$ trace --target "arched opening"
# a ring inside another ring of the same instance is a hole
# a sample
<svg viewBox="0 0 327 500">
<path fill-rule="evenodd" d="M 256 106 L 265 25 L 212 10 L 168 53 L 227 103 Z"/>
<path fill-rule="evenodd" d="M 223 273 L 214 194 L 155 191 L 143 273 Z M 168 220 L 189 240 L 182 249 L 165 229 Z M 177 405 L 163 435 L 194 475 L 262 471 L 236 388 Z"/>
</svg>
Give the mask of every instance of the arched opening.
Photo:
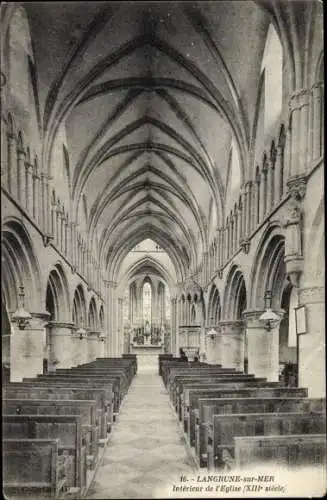
<svg viewBox="0 0 327 500">
<path fill-rule="evenodd" d="M 229 320 L 241 320 L 243 311 L 247 308 L 247 299 L 246 288 L 244 278 L 242 272 L 235 265 L 230 271 L 227 281 L 225 293 L 224 298 L 224 319 Z"/>
<path fill-rule="evenodd" d="M 86 324 L 86 305 L 84 293 L 83 289 L 81 285 L 79 285 L 76 289 L 74 294 L 73 305 L 72 318 L 74 323 L 76 327 L 81 327 L 85 328 Z"/>
<path fill-rule="evenodd" d="M 297 383 L 297 367 L 298 363 L 297 344 L 297 338 L 295 326 L 295 309 L 298 304 L 298 298 L 296 290 L 287 278 L 285 263 L 285 237 L 278 233 L 278 228 L 271 228 L 265 236 L 253 265 L 255 272 L 252 280 L 253 293 L 255 301 L 253 307 L 263 309 L 264 307 L 264 296 L 266 291 L 271 291 L 272 298 L 271 302 L 271 306 L 274 311 L 278 311 L 282 308 L 284 312 L 279 327 L 279 332 L 276 342 L 279 345 L 274 345 L 278 351 L 279 374 L 280 379 L 287 385 L 295 386 Z"/>
<path fill-rule="evenodd" d="M 143 319 L 144 327 L 150 326 L 152 321 L 152 289 L 150 281 L 146 281 L 143 286 Z"/>
<path fill-rule="evenodd" d="M 5 223 L 2 228 L 2 287 L 6 302 L 6 306 L 9 314 L 13 313 L 18 307 L 18 293 L 20 285 L 24 287 L 25 299 L 25 308 L 30 312 L 37 311 L 40 303 L 40 296 L 41 282 L 39 268 L 32 244 L 29 235 L 21 223 L 15 220 L 12 220 Z"/>
<path fill-rule="evenodd" d="M 191 323 L 193 326 L 196 322 L 196 311 L 194 303 L 191 308 Z"/>
<path fill-rule="evenodd" d="M 99 316 L 99 320 L 100 330 L 103 331 L 104 331 L 105 326 L 104 321 L 104 309 L 102 304 L 100 307 Z"/>
<path fill-rule="evenodd" d="M 96 303 L 94 297 L 92 297 L 90 301 L 88 313 L 88 326 L 92 332 L 93 332 L 97 331 L 98 326 L 97 321 L 97 312 Z"/>
<path fill-rule="evenodd" d="M 230 271 L 227 280 L 226 289 L 224 297 L 224 319 L 231 321 L 237 321 L 235 322 L 243 321 L 243 313 L 247 307 L 247 295 L 245 282 L 243 274 L 237 266 L 233 266 Z M 247 374 L 248 370 L 248 345 L 245 328 L 244 330 L 244 364 L 242 359 L 242 368 Z"/>
<path fill-rule="evenodd" d="M 221 307 L 219 291 L 214 284 L 211 290 L 209 299 L 208 316 L 208 326 L 217 326 L 221 318 Z"/>
<path fill-rule="evenodd" d="M 297 376 L 298 370 L 296 326 L 295 321 L 295 308 L 297 305 L 297 291 L 289 282 L 285 287 L 282 294 L 281 307 L 285 312 L 280 324 L 279 333 L 279 355 L 280 377 L 281 381 L 287 386 L 292 386 L 296 387 L 298 383 Z"/>
<path fill-rule="evenodd" d="M 161 326 L 165 324 L 166 317 L 165 298 L 165 285 L 161 282 L 159 282 L 158 287 L 158 298 L 157 302 L 158 314 L 157 314 L 159 325 Z"/>
</svg>

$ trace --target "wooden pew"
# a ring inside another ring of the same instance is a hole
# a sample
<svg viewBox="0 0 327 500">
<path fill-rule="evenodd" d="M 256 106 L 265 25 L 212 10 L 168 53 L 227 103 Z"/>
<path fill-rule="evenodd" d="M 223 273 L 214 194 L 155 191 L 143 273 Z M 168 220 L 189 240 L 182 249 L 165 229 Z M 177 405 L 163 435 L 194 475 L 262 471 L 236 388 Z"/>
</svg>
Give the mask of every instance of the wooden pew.
<svg viewBox="0 0 327 500">
<path fill-rule="evenodd" d="M 137 356 L 132 354 L 123 354 L 121 358 L 98 358 L 91 362 L 87 363 L 81 366 L 97 366 L 101 367 L 101 366 L 110 368 L 112 366 L 124 367 L 124 369 L 127 369 L 132 379 L 135 375 L 137 371 Z"/>
<path fill-rule="evenodd" d="M 87 463 L 90 468 L 94 468 L 97 462 L 99 450 L 99 422 L 97 422 L 96 405 L 96 400 L 78 400 L 20 399 L 2 399 L 3 409 L 3 413 L 10 415 L 20 414 L 53 415 L 79 415 L 81 419 L 82 432 L 86 439 L 87 453 Z"/>
<path fill-rule="evenodd" d="M 202 369 L 207 371 L 214 369 L 222 368 L 222 365 L 211 365 L 203 363 L 199 363 L 195 364 L 185 362 L 177 361 L 162 361 L 162 378 L 165 386 L 167 387 L 169 378 L 173 371 L 177 372 L 182 373 L 183 370 L 192 370 L 196 369 L 198 372 Z"/>
<path fill-rule="evenodd" d="M 219 376 L 213 376 L 211 377 L 200 377 L 196 380 L 192 379 L 180 379 L 176 387 L 175 408 L 180 420 L 182 420 L 182 413 L 183 403 L 185 399 L 185 391 L 188 389 L 208 389 L 222 385 L 240 387 L 252 387 L 256 386 L 261 387 L 283 387 L 277 382 L 269 382 L 265 379 L 261 378 L 246 379 L 236 380 L 232 377 L 227 380 L 225 376 L 223 382 Z"/>
<path fill-rule="evenodd" d="M 135 362 L 129 359 L 117 358 L 112 358 L 105 361 L 93 361 L 89 363 L 81 365 L 77 365 L 76 367 L 72 367 L 71 370 L 80 369 L 96 369 L 107 370 L 109 375 L 113 371 L 119 371 L 123 374 L 126 379 L 127 389 L 130 385 L 136 372 Z"/>
<path fill-rule="evenodd" d="M 99 446 L 103 446 L 107 441 L 107 434 L 111 431 L 112 415 L 113 408 L 112 401 L 112 395 L 111 391 L 103 387 L 96 386 L 88 387 L 84 384 L 77 387 L 72 387 L 66 383 L 59 384 L 51 383 L 27 383 L 19 382 L 6 384 L 3 388 L 3 398 L 22 398 L 54 400 L 60 398 L 60 400 L 68 400 L 72 399 L 83 400 L 96 400 L 98 419 L 100 423 L 99 442 Z"/>
<path fill-rule="evenodd" d="M 168 361 L 166 360 L 174 361 L 173 354 L 159 354 L 158 359 L 158 373 L 161 377 L 162 375 L 162 365 L 163 361 Z M 174 359 L 177 360 L 177 358 Z"/>
<path fill-rule="evenodd" d="M 193 374 L 179 375 L 174 376 L 174 380 L 169 384 L 168 389 L 173 405 L 176 401 L 177 393 L 177 388 L 178 384 L 183 385 L 184 382 L 189 382 L 194 383 L 198 381 L 204 380 L 208 378 L 215 378 L 220 380 L 232 380 L 236 382 L 241 381 L 251 381 L 257 380 L 253 375 L 249 375 L 240 373 L 230 373 L 215 371 L 216 372 L 197 374 L 198 373 Z M 263 381 L 265 379 L 258 379 Z"/>
<path fill-rule="evenodd" d="M 61 373 L 68 374 L 80 374 L 82 373 L 88 375 L 112 376 L 118 376 L 120 381 L 120 387 L 123 397 L 127 392 L 130 385 L 129 375 L 127 371 L 123 368 L 114 366 L 110 368 L 98 366 L 86 366 L 79 366 L 69 369 L 57 369 L 55 373 L 59 374 Z"/>
<path fill-rule="evenodd" d="M 55 384 L 59 382 L 64 384 L 73 386 L 78 385 L 82 385 L 86 387 L 86 388 L 94 386 L 104 387 L 112 391 L 113 395 L 113 415 L 117 415 L 119 410 L 121 399 L 121 393 L 119 389 L 119 379 L 115 377 L 107 377 L 99 375 L 90 375 L 90 376 L 82 374 L 58 374 L 54 373 L 50 375 L 40 375 L 35 379 L 31 378 L 27 378 L 23 379 L 23 382 L 40 383 L 38 382 L 49 383 L 53 382 L 53 380 Z"/>
<path fill-rule="evenodd" d="M 326 416 L 324 412 L 296 413 L 286 412 L 277 414 L 269 413 L 239 414 L 234 414 L 214 415 L 213 420 L 208 429 L 208 439 L 207 443 L 208 457 L 208 470 L 221 469 L 227 470 L 235 467 L 235 451 L 234 438 L 244 436 L 266 436 L 271 435 L 275 436 L 289 434 L 324 434 L 326 427 Z"/>
<path fill-rule="evenodd" d="M 68 464 L 67 483 L 67 487 L 78 488 L 82 497 L 86 488 L 87 478 L 86 440 L 83 435 L 80 416 L 64 415 L 3 415 L 3 434 L 6 439 L 58 439 L 59 443 L 60 455 L 66 451 Z M 43 481 L 41 475 L 39 481 Z"/>
<path fill-rule="evenodd" d="M 113 384 L 113 391 L 117 397 L 117 400 L 120 406 L 121 402 L 128 390 L 127 380 L 125 376 L 121 370 L 113 370 L 109 373 L 106 369 L 92 369 L 84 368 L 82 369 L 66 369 L 59 369 L 54 372 L 50 373 L 46 375 L 38 375 L 37 378 L 41 378 L 55 376 L 61 376 L 73 378 L 83 377 L 90 378 L 97 378 L 102 377 L 107 382 Z"/>
<path fill-rule="evenodd" d="M 323 398 L 319 399 L 313 399 L 298 397 L 287 397 L 288 394 L 277 397 L 253 397 L 239 398 L 199 399 L 199 406 L 198 410 L 194 410 L 195 420 L 195 450 L 198 463 L 202 467 L 207 466 L 207 452 L 206 448 L 208 428 L 209 427 L 214 415 L 219 414 L 267 413 L 283 413 L 287 412 L 298 413 L 323 412 L 325 407 L 325 401 Z"/>
<path fill-rule="evenodd" d="M 173 394 L 175 384 L 177 383 L 178 379 L 183 378 L 191 377 L 195 380 L 200 377 L 210 376 L 216 375 L 235 376 L 242 376 L 251 379 L 255 378 L 253 374 L 245 374 L 240 371 L 236 371 L 232 369 L 225 369 L 217 367 L 210 368 L 206 367 L 199 368 L 199 370 L 196 366 L 191 368 L 184 368 L 178 369 L 174 368 L 170 371 L 167 382 L 166 386 L 169 394 Z"/>
<path fill-rule="evenodd" d="M 269 464 L 278 465 L 284 468 L 303 467 L 307 466 L 312 467 L 321 466 L 326 467 L 326 434 L 302 434 L 298 435 L 268 436 L 234 437 L 235 449 L 235 465 L 238 470 L 244 468 L 250 468 L 258 465 Z"/>
<path fill-rule="evenodd" d="M 213 388 L 217 388 L 230 387 L 235 389 L 245 387 L 267 387 L 272 388 L 281 387 L 278 382 L 267 382 L 264 378 L 264 380 L 253 379 L 255 380 L 244 381 L 238 382 L 230 381 L 222 383 L 218 381 L 212 381 L 212 379 L 207 380 L 203 379 L 196 382 L 187 382 L 182 385 L 179 393 L 177 398 L 176 411 L 179 417 L 179 420 L 183 420 L 183 416 L 184 408 L 188 406 L 188 398 L 189 390 L 212 390 Z"/>
<path fill-rule="evenodd" d="M 183 420 L 184 430 L 187 434 L 192 447 L 195 443 L 195 420 L 196 416 L 194 410 L 198 408 L 200 398 L 231 398 L 252 397 L 256 398 L 271 397 L 307 397 L 307 390 L 302 388 L 264 387 L 255 387 L 228 388 L 215 388 L 213 385 L 212 388 L 205 390 L 201 389 L 197 390 L 191 388 L 185 391 L 185 399 L 183 411 Z"/>
<path fill-rule="evenodd" d="M 68 488 L 67 483 L 67 479 L 69 471 L 68 466 L 68 462 L 63 452 L 58 439 L 5 439 L 2 441 L 3 449 L 3 491 L 5 498 L 24 498 L 29 497 L 34 499 L 38 498 L 42 499 L 49 498 L 54 500 L 64 496 Z"/>
</svg>

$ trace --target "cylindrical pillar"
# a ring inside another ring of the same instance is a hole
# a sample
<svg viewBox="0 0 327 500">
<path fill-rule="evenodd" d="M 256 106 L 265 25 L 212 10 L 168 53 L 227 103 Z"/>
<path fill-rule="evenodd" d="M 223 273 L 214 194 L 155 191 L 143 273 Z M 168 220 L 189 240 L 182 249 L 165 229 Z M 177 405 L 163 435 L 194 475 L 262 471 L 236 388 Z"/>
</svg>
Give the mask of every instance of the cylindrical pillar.
<svg viewBox="0 0 327 500">
<path fill-rule="evenodd" d="M 244 321 L 220 321 L 219 323 L 221 334 L 221 345 L 222 355 L 221 360 L 224 368 L 232 368 L 243 371 L 244 369 Z"/>
<path fill-rule="evenodd" d="M 18 382 L 25 378 L 31 378 L 43 373 L 43 365 L 44 353 L 46 349 L 46 331 L 45 326 L 48 316 L 44 314 L 33 315 L 29 325 L 23 330 L 19 330 L 17 323 L 12 323 L 12 331 L 10 341 L 10 382 Z"/>
<path fill-rule="evenodd" d="M 210 364 L 218 364 L 223 365 L 223 352 L 222 339 L 221 332 L 219 326 L 213 326 L 206 329 L 206 340 L 205 338 L 206 349 L 205 353 L 206 357 L 206 362 Z"/>
<path fill-rule="evenodd" d="M 52 371 L 58 368 L 69 368 L 77 364 L 75 361 L 75 354 L 73 348 L 73 338 L 72 338 L 74 323 L 57 322 L 53 321 L 49 325 L 50 349 L 49 370 Z"/>
<path fill-rule="evenodd" d="M 246 326 L 247 345 L 248 355 L 248 373 L 252 373 L 257 377 L 263 377 L 270 381 L 274 382 L 279 380 L 279 327 L 280 321 L 273 325 L 268 331 L 260 320 L 260 316 L 265 312 L 261 310 L 248 310 L 243 312 Z M 281 321 L 283 315 L 283 311 L 273 311 L 278 315 Z"/>
</svg>

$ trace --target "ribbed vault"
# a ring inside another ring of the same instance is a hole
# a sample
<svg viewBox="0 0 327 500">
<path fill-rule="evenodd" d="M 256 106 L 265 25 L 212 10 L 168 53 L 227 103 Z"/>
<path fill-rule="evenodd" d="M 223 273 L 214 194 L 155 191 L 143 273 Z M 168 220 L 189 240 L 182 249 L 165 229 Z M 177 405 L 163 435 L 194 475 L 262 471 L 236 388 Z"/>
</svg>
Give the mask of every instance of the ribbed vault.
<svg viewBox="0 0 327 500">
<path fill-rule="evenodd" d="M 70 201 L 75 220 L 79 222 L 83 209 L 86 214 L 85 226 L 90 240 L 99 242 L 100 262 L 113 280 L 120 276 L 120 267 L 129 251 L 143 239 L 151 238 L 165 249 L 174 266 L 176 278 L 182 282 L 189 272 L 196 269 L 211 242 L 208 238 L 210 219 L 220 226 L 226 218 L 225 205 L 230 151 L 232 139 L 239 150 L 241 183 L 246 180 L 254 108 L 257 94 L 261 60 L 267 28 L 271 18 L 265 2 L 196 2 L 94 2 L 28 3 L 26 7 L 33 41 L 36 61 L 44 80 L 40 89 L 40 104 L 43 110 L 43 162 L 52 176 L 56 165 L 58 141 L 63 135 L 67 141 Z M 42 44 L 43 32 L 48 44 Z"/>
</svg>

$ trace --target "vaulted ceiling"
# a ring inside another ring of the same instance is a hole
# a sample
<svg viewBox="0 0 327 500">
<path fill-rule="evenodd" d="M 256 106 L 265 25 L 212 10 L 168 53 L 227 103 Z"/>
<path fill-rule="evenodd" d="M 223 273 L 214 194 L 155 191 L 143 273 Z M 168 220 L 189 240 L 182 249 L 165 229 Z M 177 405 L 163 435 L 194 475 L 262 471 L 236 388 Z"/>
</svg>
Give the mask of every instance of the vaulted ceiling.
<svg viewBox="0 0 327 500">
<path fill-rule="evenodd" d="M 179 277 L 183 277 L 188 266 L 195 266 L 208 238 L 208 228 L 212 216 L 218 225 L 225 217 L 224 210 L 228 159 L 232 136 L 239 148 L 242 176 L 246 167 L 259 79 L 261 60 L 269 16 L 259 2 L 230 0 L 209 2 L 29 2 L 25 4 L 29 20 L 39 80 L 39 96 L 44 118 L 44 160 L 52 170 L 52 153 L 58 131 L 65 124 L 69 156 L 73 209 L 77 212 L 81 195 L 86 195 L 89 211 L 89 231 L 98 235 L 103 257 L 107 265 L 118 268 L 128 251 L 142 239 L 151 238 L 167 251 Z"/>
</svg>

